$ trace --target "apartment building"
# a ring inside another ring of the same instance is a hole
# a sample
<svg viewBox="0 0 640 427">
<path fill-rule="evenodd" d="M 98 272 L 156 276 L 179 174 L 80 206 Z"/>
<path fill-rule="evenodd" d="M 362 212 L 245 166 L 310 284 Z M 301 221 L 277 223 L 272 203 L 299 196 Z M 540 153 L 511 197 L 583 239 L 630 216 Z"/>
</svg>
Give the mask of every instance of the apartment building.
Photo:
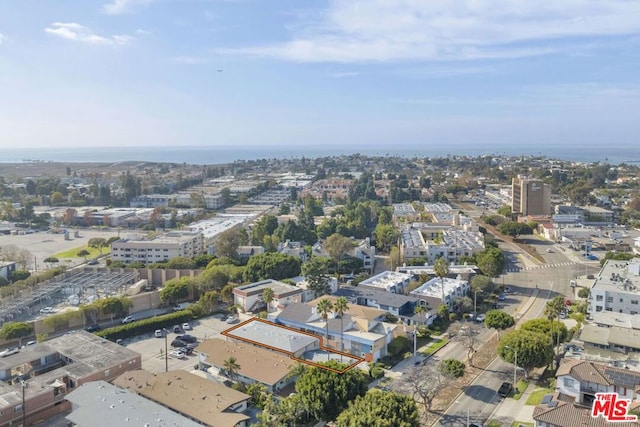
<svg viewBox="0 0 640 427">
<path fill-rule="evenodd" d="M 400 273 L 392 271 L 385 271 L 362 281 L 357 285 L 360 287 L 366 287 L 391 293 L 404 294 L 405 289 L 409 284 L 411 280 L 411 274 Z"/>
<path fill-rule="evenodd" d="M 118 262 L 123 262 L 126 264 L 137 262 L 148 264 L 163 262 L 176 257 L 181 257 L 192 258 L 203 253 L 203 237 L 202 233 L 194 232 L 174 231 L 149 239 L 133 239 L 125 238 L 114 241 L 111 245 L 111 260 Z"/>
<path fill-rule="evenodd" d="M 0 359 L 0 426 L 20 424 L 24 418 L 28 426 L 70 410 L 72 405 L 64 398 L 69 392 L 86 383 L 99 380 L 110 381 L 128 370 L 141 368 L 141 355 L 133 351 L 85 331 L 79 331 L 61 336 L 27 347 L 17 353 Z"/>
<path fill-rule="evenodd" d="M 416 289 L 410 292 L 410 294 L 418 298 L 423 299 L 427 298 L 438 301 L 438 305 L 444 304 L 450 307 L 454 306 L 456 298 L 467 296 L 470 290 L 470 286 L 468 281 L 458 279 L 434 277 Z"/>
<path fill-rule="evenodd" d="M 447 224 L 440 225 L 416 223 L 410 225 L 401 230 L 400 250 L 402 259 L 425 258 L 429 264 L 433 264 L 437 258 L 444 258 L 449 262 L 457 263 L 461 257 L 468 257 L 484 249 L 484 237 L 477 227 L 468 222 L 463 226 L 456 225 L 454 220 L 454 226 Z"/>
<path fill-rule="evenodd" d="M 596 278 L 591 290 L 589 312 L 596 313 L 603 311 L 609 311 L 634 315 L 640 313 L 640 259 L 635 258 L 629 261 L 625 261 L 607 260 Z"/>
<path fill-rule="evenodd" d="M 246 312 L 253 312 L 262 310 L 273 311 L 282 308 L 291 303 L 302 302 L 303 289 L 297 286 L 287 284 L 272 279 L 269 279 L 233 288 L 234 303 L 240 306 Z M 273 300 L 268 304 L 264 301 L 263 294 L 265 289 L 271 289 L 273 292 Z"/>
<path fill-rule="evenodd" d="M 242 412 L 247 412 L 251 396 L 195 374 L 182 370 L 163 372 L 155 374 L 144 370 L 132 370 L 121 375 L 113 381 L 114 385 L 135 393 L 151 401 L 182 415 L 188 419 L 201 425 L 215 427 L 243 427 L 248 425 L 250 417 Z"/>
<path fill-rule="evenodd" d="M 512 179 L 512 201 L 511 205 L 513 213 L 523 216 L 534 215 L 551 215 L 551 189 L 549 185 L 538 179 L 530 179 L 519 175 Z"/>
</svg>

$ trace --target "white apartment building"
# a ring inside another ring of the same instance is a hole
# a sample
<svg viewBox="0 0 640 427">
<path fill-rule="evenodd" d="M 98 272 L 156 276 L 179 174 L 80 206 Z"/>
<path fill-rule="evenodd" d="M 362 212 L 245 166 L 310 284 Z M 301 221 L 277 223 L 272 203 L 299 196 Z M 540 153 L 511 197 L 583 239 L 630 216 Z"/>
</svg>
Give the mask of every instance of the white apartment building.
<svg viewBox="0 0 640 427">
<path fill-rule="evenodd" d="M 609 311 L 634 315 L 640 313 L 640 259 L 635 258 L 630 261 L 624 261 L 608 260 L 605 264 L 596 278 L 591 290 L 589 311 L 595 313 L 603 311 Z"/>
<path fill-rule="evenodd" d="M 203 234 L 194 232 L 170 232 L 151 239 L 136 239 L 124 238 L 116 241 L 111 244 L 111 259 L 116 262 L 123 262 L 127 264 L 135 262 L 140 262 L 145 264 L 149 264 L 166 261 L 172 258 L 181 257 L 192 258 L 203 253 Z"/>
<path fill-rule="evenodd" d="M 432 298 L 437 299 L 447 306 L 453 307 L 455 298 L 466 296 L 470 289 L 469 281 L 457 279 L 434 277 L 418 288 L 409 293 L 409 294 L 419 298 Z M 442 299 L 444 293 L 444 300 Z"/>
<path fill-rule="evenodd" d="M 465 221 L 464 225 L 459 225 L 462 219 L 454 217 L 454 226 L 415 223 L 401 231 L 401 238 L 400 251 L 403 259 L 418 258 L 423 257 L 432 265 L 437 258 L 443 257 L 450 263 L 457 263 L 461 257 L 467 257 L 484 250 L 484 236 L 473 223 Z"/>
<path fill-rule="evenodd" d="M 360 282 L 358 285 L 360 287 L 364 286 L 378 290 L 398 294 L 404 294 L 405 288 L 409 285 L 412 276 L 408 274 L 391 271 L 385 271 Z"/>
<path fill-rule="evenodd" d="M 224 216 L 220 215 L 209 219 L 203 220 L 189 225 L 185 228 L 190 231 L 200 233 L 203 237 L 203 251 L 209 254 L 214 254 L 214 244 L 218 236 L 225 231 L 241 225 L 247 220 L 247 217 L 242 215 L 234 216 Z"/>
</svg>

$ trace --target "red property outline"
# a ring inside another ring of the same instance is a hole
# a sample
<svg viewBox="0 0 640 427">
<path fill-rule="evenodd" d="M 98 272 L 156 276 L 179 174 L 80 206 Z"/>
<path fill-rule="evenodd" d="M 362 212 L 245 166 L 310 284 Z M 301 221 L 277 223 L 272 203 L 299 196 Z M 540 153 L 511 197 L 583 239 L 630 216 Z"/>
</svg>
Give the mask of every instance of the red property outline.
<svg viewBox="0 0 640 427">
<path fill-rule="evenodd" d="M 254 317 L 226 330 L 220 333 L 224 336 L 252 344 L 256 346 L 266 348 L 277 352 L 286 354 L 290 358 L 299 362 L 334 372 L 340 374 L 344 373 L 366 360 L 357 356 L 325 347 L 323 344 L 324 338 L 311 333 L 306 332 L 290 327 L 274 323 L 264 319 Z M 293 352 L 287 351 L 281 348 L 270 346 L 260 342 L 244 338 L 233 334 L 233 331 L 254 321 L 261 322 L 268 325 L 277 327 L 295 332 L 301 334 L 307 335 L 320 341 L 320 350 L 348 357 L 352 359 L 356 359 L 356 362 L 346 367 L 345 369 L 339 370 L 308 360 L 295 357 Z"/>
</svg>

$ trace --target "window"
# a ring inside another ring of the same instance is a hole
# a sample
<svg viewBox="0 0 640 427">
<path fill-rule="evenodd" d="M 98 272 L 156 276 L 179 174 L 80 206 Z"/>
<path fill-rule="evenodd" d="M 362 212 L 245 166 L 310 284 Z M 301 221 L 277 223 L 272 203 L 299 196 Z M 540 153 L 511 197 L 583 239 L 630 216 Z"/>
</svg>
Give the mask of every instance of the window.
<svg viewBox="0 0 640 427">
<path fill-rule="evenodd" d="M 596 297 L 596 301 L 603 301 L 603 296 L 601 295 L 597 295 Z"/>
<path fill-rule="evenodd" d="M 605 308 L 606 311 L 610 311 L 611 313 L 612 309 L 611 307 L 609 307 Z"/>
<path fill-rule="evenodd" d="M 20 404 L 16 406 L 13 408 L 14 413 L 22 412 L 22 404 Z"/>
<path fill-rule="evenodd" d="M 609 303 L 612 303 L 613 301 L 613 297 L 607 297 L 606 301 Z"/>
<path fill-rule="evenodd" d="M 602 306 L 596 306 L 596 310 L 597 312 L 601 312 L 603 308 Z"/>
<path fill-rule="evenodd" d="M 638 305 L 638 300 L 631 300 L 631 304 L 634 305 Z"/>
<path fill-rule="evenodd" d="M 621 299 L 620 297 L 619 302 L 622 303 L 624 302 L 622 297 Z"/>
<path fill-rule="evenodd" d="M 571 378 L 564 378 L 563 381 L 565 387 L 574 387 L 574 380 Z"/>
</svg>

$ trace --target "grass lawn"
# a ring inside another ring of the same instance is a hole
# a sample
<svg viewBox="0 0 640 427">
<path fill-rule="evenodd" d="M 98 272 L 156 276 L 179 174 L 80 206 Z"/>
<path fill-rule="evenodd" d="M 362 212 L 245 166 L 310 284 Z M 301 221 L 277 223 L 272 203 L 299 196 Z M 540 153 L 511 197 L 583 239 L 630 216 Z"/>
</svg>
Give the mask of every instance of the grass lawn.
<svg viewBox="0 0 640 427">
<path fill-rule="evenodd" d="M 433 341 L 428 347 L 421 351 L 421 353 L 427 356 L 434 354 L 437 350 L 441 348 L 449 342 L 448 338 L 443 338 L 436 341 Z"/>
<path fill-rule="evenodd" d="M 519 380 L 517 383 L 516 389 L 514 393 L 513 398 L 515 400 L 519 400 L 529 384 L 528 381 L 523 380 Z"/>
<path fill-rule="evenodd" d="M 511 427 L 518 427 L 522 425 L 530 427 L 534 427 L 534 423 L 530 422 L 514 421 L 511 425 Z"/>
<path fill-rule="evenodd" d="M 555 391 L 553 389 L 543 388 L 541 389 L 537 389 L 533 391 L 525 403 L 527 405 L 535 406 L 539 404 L 544 396 L 548 394 L 552 393 Z"/>
<path fill-rule="evenodd" d="M 487 425 L 487 427 L 501 427 L 502 425 L 503 424 L 498 421 L 494 420 L 490 420 Z"/>
<path fill-rule="evenodd" d="M 86 245 L 70 249 L 53 255 L 53 257 L 58 258 L 84 258 L 78 256 L 77 253 L 82 250 L 87 250 L 89 253 L 86 258 L 88 259 L 95 258 L 101 255 L 100 251 L 96 248 L 89 247 Z M 102 255 L 109 253 L 109 248 L 103 248 Z"/>
</svg>

